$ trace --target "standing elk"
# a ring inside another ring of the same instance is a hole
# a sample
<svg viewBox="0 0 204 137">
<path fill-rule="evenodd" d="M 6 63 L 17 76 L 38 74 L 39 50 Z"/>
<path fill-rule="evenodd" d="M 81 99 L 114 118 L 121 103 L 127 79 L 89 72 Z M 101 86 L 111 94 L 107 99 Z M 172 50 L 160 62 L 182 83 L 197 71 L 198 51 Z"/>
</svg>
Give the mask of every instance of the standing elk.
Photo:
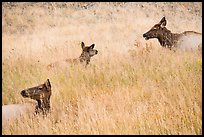
<svg viewBox="0 0 204 137">
<path fill-rule="evenodd" d="M 185 32 L 178 34 L 180 33 L 173 33 L 165 27 L 167 23 L 167 22 L 164 16 L 157 25 L 156 23 L 148 32 L 147 32 L 143 34 L 143 38 L 144 36 L 145 40 L 148 40 L 152 38 L 157 38 L 161 46 L 164 47 L 171 49 L 175 49 L 190 50 L 194 50 L 200 48 L 202 48 L 202 34 L 197 32 L 191 31 L 183 31 Z"/>
</svg>

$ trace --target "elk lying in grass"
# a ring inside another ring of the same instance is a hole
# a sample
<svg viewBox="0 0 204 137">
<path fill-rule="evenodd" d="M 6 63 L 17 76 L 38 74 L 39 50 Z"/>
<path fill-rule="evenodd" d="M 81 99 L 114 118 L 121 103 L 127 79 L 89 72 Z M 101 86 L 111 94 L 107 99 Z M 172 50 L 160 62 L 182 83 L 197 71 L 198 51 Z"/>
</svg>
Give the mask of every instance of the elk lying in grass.
<svg viewBox="0 0 204 137">
<path fill-rule="evenodd" d="M 171 49 L 175 49 L 192 50 L 194 50 L 198 48 L 201 48 L 202 44 L 202 34 L 197 32 L 191 31 L 183 31 L 185 32 L 178 34 L 180 33 L 173 33 L 165 27 L 167 23 L 167 22 L 164 16 L 159 23 L 154 25 L 149 31 L 143 34 L 143 37 L 147 40 L 153 38 L 157 38 L 160 43 L 161 46 L 164 47 Z"/>
<path fill-rule="evenodd" d="M 85 65 L 88 65 L 90 61 L 91 57 L 92 57 L 98 53 L 98 51 L 94 49 L 95 44 L 93 44 L 90 46 L 85 46 L 84 42 L 81 43 L 82 52 L 79 58 L 75 59 L 66 59 L 65 61 L 69 63 L 79 63 L 77 62 L 85 63 Z"/>
<path fill-rule="evenodd" d="M 45 82 L 45 83 L 39 85 L 31 88 L 26 89 L 21 91 L 21 95 L 25 98 L 30 98 L 37 101 L 37 104 L 35 110 L 36 113 L 40 113 L 42 112 L 44 114 L 48 114 L 46 113 L 50 111 L 50 105 L 51 89 L 51 84 L 48 78 Z"/>
<path fill-rule="evenodd" d="M 34 112 L 37 114 L 42 112 L 43 115 L 48 114 L 46 113 L 50 111 L 50 103 L 51 89 L 51 85 L 49 79 L 47 79 L 45 83 L 37 86 L 35 87 L 29 88 L 21 91 L 21 95 L 26 98 L 30 98 L 36 100 L 37 102 L 37 104 L 35 108 L 34 109 L 34 105 L 30 103 L 20 104 L 14 104 L 6 105 L 2 106 L 2 125 L 5 126 L 9 125 L 9 123 L 15 122 L 13 121 L 21 116 L 28 116 L 29 114 L 33 114 Z"/>
<path fill-rule="evenodd" d="M 66 63 L 75 64 L 81 63 L 85 65 L 86 67 L 89 63 L 91 58 L 92 57 L 97 54 L 98 54 L 98 50 L 95 50 L 94 48 L 95 44 L 93 44 L 90 46 L 85 46 L 84 42 L 81 43 L 82 52 L 80 56 L 78 57 L 80 58 L 72 59 L 66 59 L 64 60 Z M 57 65 L 59 62 L 54 62 L 56 63 L 52 63 L 47 66 L 48 71 L 49 70 Z"/>
</svg>

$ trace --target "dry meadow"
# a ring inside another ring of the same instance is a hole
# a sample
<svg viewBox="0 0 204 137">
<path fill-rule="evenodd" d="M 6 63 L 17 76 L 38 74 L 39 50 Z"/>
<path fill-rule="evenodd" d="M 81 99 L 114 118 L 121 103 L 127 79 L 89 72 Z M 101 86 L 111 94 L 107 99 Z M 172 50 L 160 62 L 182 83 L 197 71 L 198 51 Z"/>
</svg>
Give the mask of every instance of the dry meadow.
<svg viewBox="0 0 204 137">
<path fill-rule="evenodd" d="M 172 3 L 168 2 L 158 3 L 141 3 L 2 3 L 2 105 L 13 104 L 21 104 L 29 102 L 36 102 L 28 99 L 23 98 L 20 94 L 21 90 L 43 83 L 48 77 L 52 85 L 51 108 L 51 113 L 46 117 L 29 115 L 18 119 L 12 122 L 6 127 L 2 127 L 2 134 L 155 134 L 202 134 L 202 57 L 200 52 L 185 52 L 179 51 L 175 52 L 162 48 L 157 40 L 153 39 L 146 41 L 141 35 L 147 31 L 164 16 L 167 18 L 167 28 L 173 32 L 181 33 L 186 30 L 192 30 L 202 33 L 202 3 Z M 66 59 L 78 58 L 81 53 L 81 48 L 80 44 L 82 41 L 87 45 L 95 44 L 95 48 L 99 51 L 97 55 L 92 58 L 89 66 L 85 67 L 79 64 L 71 64 L 62 62 Z M 58 63 L 51 69 L 47 70 L 47 65 L 57 61 Z"/>
</svg>

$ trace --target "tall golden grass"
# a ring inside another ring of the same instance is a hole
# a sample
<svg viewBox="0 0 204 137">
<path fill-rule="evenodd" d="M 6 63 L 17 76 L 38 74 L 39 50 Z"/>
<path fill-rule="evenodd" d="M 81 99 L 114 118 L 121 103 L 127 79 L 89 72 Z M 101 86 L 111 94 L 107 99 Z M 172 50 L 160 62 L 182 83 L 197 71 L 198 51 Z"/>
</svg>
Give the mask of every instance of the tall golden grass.
<svg viewBox="0 0 204 137">
<path fill-rule="evenodd" d="M 45 3 L 39 3 L 28 5 L 22 3 L 10 8 L 3 6 L 3 16 L 2 75 L 2 105 L 29 102 L 31 99 L 24 99 L 20 94 L 20 90 L 43 83 L 48 77 L 52 85 L 51 108 L 51 113 L 46 117 L 29 115 L 19 118 L 2 129 L 2 134 L 202 134 L 202 58 L 200 52 L 183 52 L 179 51 L 175 52 L 160 47 L 159 43 L 155 40 L 146 41 L 142 38 L 142 34 L 155 24 L 165 15 L 168 21 L 167 26 L 173 32 L 181 32 L 187 30 L 192 30 L 201 32 L 202 26 L 202 15 L 187 10 L 188 6 L 192 7 L 197 6 L 202 8 L 201 3 L 107 3 L 94 3 L 93 7 L 86 9 L 75 6 L 78 5 L 85 5 L 88 3 L 52 3 L 52 5 Z M 81 50 L 80 43 L 82 40 L 88 45 L 95 43 L 95 48 L 100 52 L 91 59 L 90 65 L 86 68 L 79 64 L 65 64 L 61 61 L 67 58 L 75 58 L 79 57 Z M 61 63 L 54 68 L 47 71 L 46 65 L 56 61 Z M 175 8 L 179 12 L 174 12 L 163 10 L 170 8 Z M 187 23 L 190 18 L 192 23 Z"/>
</svg>

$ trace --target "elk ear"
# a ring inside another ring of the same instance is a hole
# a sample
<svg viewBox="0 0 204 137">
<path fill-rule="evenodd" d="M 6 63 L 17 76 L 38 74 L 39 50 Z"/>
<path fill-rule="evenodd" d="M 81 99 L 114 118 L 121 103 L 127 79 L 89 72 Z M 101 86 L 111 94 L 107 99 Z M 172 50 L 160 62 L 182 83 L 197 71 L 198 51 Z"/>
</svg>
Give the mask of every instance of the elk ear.
<svg viewBox="0 0 204 137">
<path fill-rule="evenodd" d="M 85 46 L 84 42 L 81 42 L 81 44 L 82 50 Z"/>
<path fill-rule="evenodd" d="M 95 45 L 96 44 L 92 44 L 89 48 L 92 48 L 93 49 Z"/>
<path fill-rule="evenodd" d="M 46 80 L 45 85 L 49 92 L 50 90 L 51 92 L 51 84 L 48 78 L 47 81 Z"/>
<path fill-rule="evenodd" d="M 164 16 L 159 23 L 162 28 L 166 26 L 167 22 Z"/>
</svg>

